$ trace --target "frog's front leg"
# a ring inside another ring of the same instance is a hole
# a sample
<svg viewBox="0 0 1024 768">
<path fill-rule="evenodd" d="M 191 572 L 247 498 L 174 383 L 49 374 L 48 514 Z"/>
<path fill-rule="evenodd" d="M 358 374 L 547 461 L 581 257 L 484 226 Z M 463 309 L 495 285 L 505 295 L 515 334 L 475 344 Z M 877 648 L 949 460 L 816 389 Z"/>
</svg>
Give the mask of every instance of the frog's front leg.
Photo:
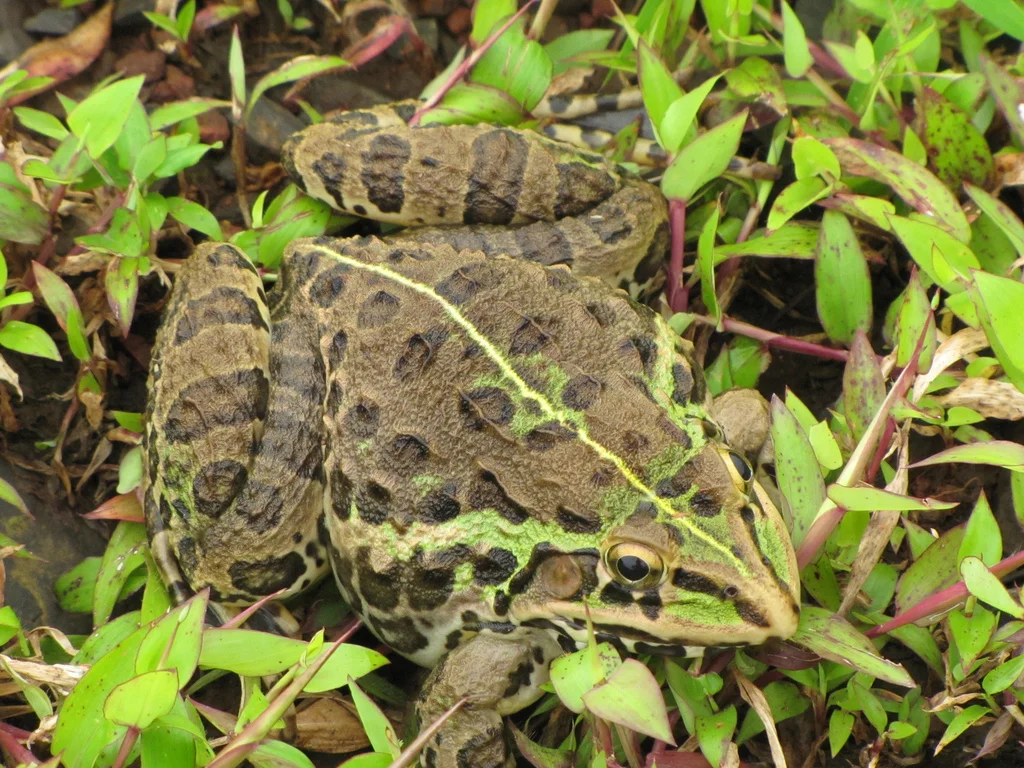
<svg viewBox="0 0 1024 768">
<path fill-rule="evenodd" d="M 557 643 L 548 633 L 537 630 L 522 630 L 511 637 L 484 633 L 475 635 L 448 653 L 428 677 L 416 707 L 416 713 L 422 730 L 466 696 L 467 702 L 448 719 L 422 751 L 421 765 L 431 768 L 500 768 L 516 764 L 507 745 L 502 716 L 517 712 L 537 700 L 542 694 L 540 686 L 548 680 L 548 664 L 561 652 Z"/>
</svg>

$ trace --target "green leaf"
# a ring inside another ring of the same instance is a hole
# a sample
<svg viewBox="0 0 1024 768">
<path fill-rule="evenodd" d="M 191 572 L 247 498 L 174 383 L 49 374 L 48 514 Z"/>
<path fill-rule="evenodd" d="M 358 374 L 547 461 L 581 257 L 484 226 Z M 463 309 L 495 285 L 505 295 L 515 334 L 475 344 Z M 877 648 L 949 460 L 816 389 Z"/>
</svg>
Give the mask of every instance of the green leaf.
<svg viewBox="0 0 1024 768">
<path fill-rule="evenodd" d="M 482 0 L 474 5 L 473 14 L 473 26 L 470 36 L 471 43 L 478 46 L 485 42 L 490 35 L 494 32 L 518 10 L 516 0 Z"/>
<path fill-rule="evenodd" d="M 216 241 L 223 241 L 224 237 L 219 223 L 214 215 L 198 203 L 179 197 L 167 198 L 168 210 L 169 215 L 187 227 L 201 232 Z"/>
<path fill-rule="evenodd" d="M 636 659 L 627 659 L 602 683 L 583 695 L 582 699 L 587 709 L 603 719 L 623 725 L 639 733 L 643 733 L 671 744 L 675 743 L 659 685 L 650 670 Z"/>
<path fill-rule="evenodd" d="M 1019 112 L 1019 106 L 1024 99 L 1021 88 L 1016 79 L 997 63 L 987 56 L 982 55 L 980 59 L 989 89 L 1000 111 L 1006 120 L 1019 146 L 1024 146 L 1024 119 Z"/>
<path fill-rule="evenodd" d="M 678 154 L 662 177 L 661 187 L 666 197 L 689 201 L 707 183 L 718 177 L 726 171 L 738 148 L 747 116 L 746 110 L 699 136 Z"/>
<path fill-rule="evenodd" d="M 997 576 L 993 574 L 981 559 L 971 556 L 963 559 L 960 568 L 966 585 L 970 593 L 986 604 L 998 610 L 1020 619 L 1024 617 L 1024 608 L 1013 598 Z"/>
<path fill-rule="evenodd" d="M 721 312 L 715 289 L 714 254 L 714 248 L 721 210 L 716 201 L 713 207 L 711 216 L 707 219 L 699 237 L 697 253 L 697 264 L 701 280 L 701 295 L 709 316 L 718 324 Z"/>
<path fill-rule="evenodd" d="M 993 28 L 1024 42 L 1024 8 L 1015 0 L 963 0 L 964 4 L 995 27 Z"/>
<path fill-rule="evenodd" d="M 773 396 L 770 406 L 771 416 L 771 433 L 776 452 L 776 470 L 779 489 L 789 503 L 793 519 L 793 545 L 798 546 L 805 536 L 826 498 L 825 484 L 812 447 L 805 432 L 791 412 L 781 400 Z"/>
<path fill-rule="evenodd" d="M 848 138 L 830 138 L 823 141 L 832 149 L 846 174 L 871 178 L 888 185 L 909 205 L 925 216 L 933 218 L 937 224 L 962 243 L 968 242 L 970 238 L 970 229 L 965 215 L 956 198 L 945 185 L 925 168 L 897 153 L 870 142 Z"/>
<path fill-rule="evenodd" d="M 69 286 L 57 275 L 37 262 L 33 262 L 32 267 L 39 288 L 45 302 L 66 334 L 72 352 L 79 361 L 88 361 L 91 357 L 91 351 L 85 334 L 84 321 L 76 299 Z"/>
<path fill-rule="evenodd" d="M 924 88 L 915 100 L 916 118 L 914 124 L 917 133 L 923 141 L 931 166 L 940 180 L 952 189 L 959 189 L 962 183 L 969 182 L 983 186 L 993 174 L 994 166 L 991 151 L 985 138 L 971 122 L 969 116 L 940 94 L 930 88 Z"/>
<path fill-rule="evenodd" d="M 1024 285 L 1019 281 L 974 270 L 968 289 L 977 310 L 978 316 L 995 353 L 1007 376 L 1018 389 L 1024 391 L 1024 312 L 1020 311 L 1024 303 Z"/>
<path fill-rule="evenodd" d="M 671 104 L 683 96 L 683 92 L 657 53 L 646 42 L 641 41 L 638 50 L 638 76 L 644 103 L 658 137 L 660 137 L 664 118 Z"/>
<path fill-rule="evenodd" d="M 400 754 L 401 750 L 399 742 L 393 727 L 382 711 L 350 678 L 348 682 L 350 692 L 362 725 L 373 750 L 378 753 L 386 753 L 396 757 Z"/>
<path fill-rule="evenodd" d="M 972 612 L 968 614 L 962 609 L 956 609 L 949 614 L 948 623 L 959 659 L 959 666 L 962 672 L 961 677 L 966 676 L 973 668 L 979 656 L 990 641 L 997 626 L 997 615 L 979 605 L 974 605 Z"/>
<path fill-rule="evenodd" d="M 135 446 L 125 454 L 120 463 L 119 468 L 119 480 L 116 493 L 123 494 L 133 490 L 140 484 L 142 475 L 142 450 L 141 446 Z"/>
<path fill-rule="evenodd" d="M 793 182 L 783 189 L 773 203 L 768 215 L 767 228 L 770 232 L 781 227 L 793 217 L 817 201 L 822 199 L 830 194 L 831 186 L 816 175 Z"/>
<path fill-rule="evenodd" d="M 796 178 L 802 179 L 814 176 L 821 176 L 826 179 L 839 180 L 841 173 L 839 162 L 832 150 L 820 141 L 811 136 L 800 136 L 792 144 L 792 156 Z"/>
<path fill-rule="evenodd" d="M 138 258 L 115 258 L 108 265 L 105 275 L 105 285 L 109 305 L 121 329 L 122 337 L 127 338 L 133 318 L 138 291 Z"/>
<path fill-rule="evenodd" d="M 781 5 L 783 25 L 784 60 L 787 72 L 791 77 L 796 78 L 802 77 L 813 64 L 813 58 L 808 47 L 805 31 L 799 18 L 786 1 L 782 0 Z"/>
<path fill-rule="evenodd" d="M 61 141 L 70 133 L 60 120 L 50 113 L 27 107 L 15 107 L 13 111 L 24 126 L 29 129 L 48 137 Z"/>
<path fill-rule="evenodd" d="M 68 126 L 77 137 L 84 140 L 89 156 L 96 159 L 116 142 L 126 122 L 144 81 L 142 75 L 113 83 L 93 93 L 74 108 L 67 118 Z"/>
<path fill-rule="evenodd" d="M 691 91 L 675 99 L 666 110 L 659 129 L 660 137 L 664 147 L 670 152 L 677 152 L 684 144 L 688 138 L 696 133 L 695 122 L 698 111 L 719 79 L 720 75 L 715 75 Z"/>
<path fill-rule="evenodd" d="M 1002 467 L 1015 471 L 1024 471 L 1024 445 L 1012 442 L 995 440 L 958 446 L 940 452 L 910 465 L 910 468 L 952 463 L 982 464 Z"/>
<path fill-rule="evenodd" d="M 155 131 L 163 130 L 185 120 L 196 117 L 212 110 L 231 106 L 231 102 L 226 100 L 198 97 L 170 103 L 160 106 L 151 113 L 149 117 L 151 127 Z"/>
<path fill-rule="evenodd" d="M 957 507 L 959 502 L 944 502 L 933 499 L 919 499 L 864 485 L 849 487 L 834 484 L 828 487 L 828 496 L 838 505 L 853 511 L 870 511 L 881 510 L 916 511 L 945 510 Z"/>
<path fill-rule="evenodd" d="M 26 515 L 30 514 L 26 504 L 20 495 L 11 483 L 0 477 L 0 500 L 16 508 L 21 512 Z"/>
<path fill-rule="evenodd" d="M 596 646 L 589 646 L 583 650 L 561 656 L 553 661 L 550 668 L 551 683 L 563 704 L 573 712 L 580 713 L 585 710 L 584 695 L 612 675 L 622 662 L 618 652 L 609 643 L 601 643 Z"/>
<path fill-rule="evenodd" d="M 983 679 L 982 686 L 985 692 L 990 696 L 1005 690 L 1016 683 L 1018 679 L 1024 671 L 1024 654 L 1012 658 L 996 667 L 987 673 Z"/>
<path fill-rule="evenodd" d="M 710 764 L 719 766 L 728 764 L 727 758 L 737 723 L 737 713 L 735 705 L 730 705 L 718 711 L 707 715 L 699 716 L 695 719 L 696 735 L 703 755 Z"/>
<path fill-rule="evenodd" d="M 333 56 L 320 56 L 308 55 L 294 58 L 257 81 L 247 103 L 244 117 L 247 122 L 256 102 L 268 90 L 277 86 L 313 76 L 328 71 L 345 68 L 350 66 L 349 62 L 341 57 Z"/>
<path fill-rule="evenodd" d="M 529 40 L 519 27 L 514 26 L 505 32 L 485 53 L 472 70 L 472 82 L 489 85 L 505 92 L 528 111 L 532 110 L 543 97 L 551 82 L 553 68 L 552 63 L 545 50 L 537 41 Z"/>
<path fill-rule="evenodd" d="M 750 256 L 766 258 L 788 258 L 815 259 L 820 236 L 819 228 L 800 222 L 791 222 L 773 232 L 757 234 L 744 242 L 719 246 L 715 249 L 717 265 L 736 256 Z"/>
<path fill-rule="evenodd" d="M 1011 242 L 1019 257 L 1024 255 L 1024 224 L 1014 213 L 1012 209 L 1000 200 L 983 189 L 965 182 L 964 189 L 983 213 L 995 223 Z"/>
<path fill-rule="evenodd" d="M 573 58 L 591 52 L 602 51 L 606 49 L 614 36 L 614 29 L 588 29 L 586 30 L 577 30 L 560 35 L 544 46 L 546 53 L 553 63 L 553 75 L 558 75 L 570 69 L 574 64 Z"/>
<path fill-rule="evenodd" d="M 181 39 L 179 31 L 174 21 L 165 15 L 148 11 L 143 11 L 143 15 L 155 26 L 171 35 L 176 39 Z"/>
<path fill-rule="evenodd" d="M 170 712 L 173 707 L 178 691 L 177 676 L 172 670 L 160 670 L 140 675 L 125 682 L 114 688 L 104 702 L 103 712 L 106 718 L 120 725 L 143 729 L 148 727 L 154 720 Z"/>
<path fill-rule="evenodd" d="M 856 719 L 854 715 L 839 709 L 832 711 L 829 722 L 829 742 L 831 755 L 834 759 L 836 756 L 849 739 Z"/>
<path fill-rule="evenodd" d="M 971 556 L 979 558 L 989 567 L 994 566 L 1002 558 L 1002 539 L 1000 530 L 983 490 L 978 498 L 964 531 L 964 535 L 959 547 L 957 558 L 958 567 L 965 557 Z"/>
<path fill-rule="evenodd" d="M 914 685 L 913 680 L 903 667 L 879 656 L 877 651 L 868 639 L 844 619 L 824 609 L 813 606 L 804 605 L 801 610 L 800 625 L 792 640 L 829 660 L 894 684 L 910 688 Z"/>
<path fill-rule="evenodd" d="M 237 118 L 246 103 L 246 85 L 245 66 L 237 24 L 233 29 L 231 43 L 229 51 L 229 77 L 231 85 L 232 106 Z"/>
<path fill-rule="evenodd" d="M 934 753 L 936 755 L 949 744 L 986 715 L 991 714 L 991 710 L 987 706 L 979 705 L 970 705 L 960 712 L 952 719 L 936 747 Z"/>
<path fill-rule="evenodd" d="M 61 361 L 61 357 L 54 342 L 46 332 L 37 326 L 25 322 L 12 320 L 0 328 L 0 346 L 25 354 L 37 356 L 56 361 Z"/>
<path fill-rule="evenodd" d="M 94 625 L 99 626 L 108 620 L 119 597 L 130 576 L 139 568 L 145 564 L 148 552 L 145 525 L 122 521 L 115 528 L 102 558 L 101 566 L 97 574 L 93 612 Z"/>
<path fill-rule="evenodd" d="M 7 240 L 32 245 L 40 244 L 49 229 L 49 217 L 46 211 L 32 199 L 26 188 L 19 182 L 10 165 L 0 161 L 0 241 Z"/>
</svg>

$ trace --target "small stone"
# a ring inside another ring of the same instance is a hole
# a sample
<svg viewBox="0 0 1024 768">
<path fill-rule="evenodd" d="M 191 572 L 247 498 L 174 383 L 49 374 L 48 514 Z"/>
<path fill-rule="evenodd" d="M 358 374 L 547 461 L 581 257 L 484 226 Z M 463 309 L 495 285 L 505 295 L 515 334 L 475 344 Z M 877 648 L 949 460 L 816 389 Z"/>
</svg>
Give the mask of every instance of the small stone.
<svg viewBox="0 0 1024 768">
<path fill-rule="evenodd" d="M 195 80 L 173 65 L 167 65 L 165 79 L 156 84 L 150 96 L 150 101 L 157 103 L 164 103 L 187 99 L 195 95 Z"/>
<path fill-rule="evenodd" d="M 16 60 L 26 50 L 34 43 L 33 38 L 23 31 L 22 26 L 25 10 L 21 4 L 0 0 L 0 65 Z"/>
<path fill-rule="evenodd" d="M 76 8 L 47 8 L 39 13 L 25 20 L 23 27 L 26 32 L 37 35 L 56 36 L 64 36 L 73 31 L 83 21 L 80 14 Z"/>
<path fill-rule="evenodd" d="M 459 7 L 449 14 L 446 20 L 446 25 L 449 31 L 454 35 L 459 36 L 468 31 L 472 23 L 472 13 L 471 9 L 464 7 Z"/>
<path fill-rule="evenodd" d="M 200 131 L 200 138 L 203 143 L 210 144 L 218 141 L 226 143 L 231 135 L 231 129 L 227 119 L 221 111 L 209 111 L 198 116 L 197 120 Z"/>
<path fill-rule="evenodd" d="M 150 84 L 162 80 L 166 73 L 166 57 L 161 51 L 136 50 L 128 53 L 116 61 L 114 67 L 126 77 L 141 75 L 145 76 L 145 83 Z"/>
</svg>

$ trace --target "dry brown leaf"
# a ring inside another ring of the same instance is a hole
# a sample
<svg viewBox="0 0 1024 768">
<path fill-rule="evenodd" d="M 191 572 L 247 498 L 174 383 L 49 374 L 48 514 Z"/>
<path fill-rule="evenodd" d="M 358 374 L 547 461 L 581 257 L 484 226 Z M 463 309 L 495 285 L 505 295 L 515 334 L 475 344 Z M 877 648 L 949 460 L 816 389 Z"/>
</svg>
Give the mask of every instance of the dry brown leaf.
<svg viewBox="0 0 1024 768">
<path fill-rule="evenodd" d="M 0 381 L 4 381 L 11 385 L 18 395 L 19 399 L 23 399 L 23 393 L 20 387 L 18 375 L 0 355 Z"/>
<path fill-rule="evenodd" d="M 53 82 L 33 92 L 21 94 L 11 99 L 11 104 L 16 104 L 52 87 L 82 72 L 103 52 L 109 39 L 115 3 L 110 2 L 66 36 L 43 41 L 29 48 L 15 61 L 0 71 L 0 79 L 14 71 L 25 70 L 31 76 L 45 76 L 53 78 Z"/>
<path fill-rule="evenodd" d="M 972 409 L 985 417 L 1009 420 L 1019 420 L 1024 418 L 1024 395 L 1012 383 L 981 378 L 968 378 L 955 389 L 934 399 L 945 407 L 962 406 Z"/>
<path fill-rule="evenodd" d="M 370 743 L 358 718 L 345 704 L 335 699 L 323 698 L 316 700 L 308 707 L 296 714 L 296 728 L 297 732 L 295 744 L 298 748 L 331 754 L 345 754 L 365 749 Z"/>
<path fill-rule="evenodd" d="M 918 402 L 932 382 L 951 365 L 965 357 L 989 346 L 988 340 L 983 330 L 972 328 L 966 328 L 961 330 L 944 340 L 940 345 L 933 356 L 932 364 L 927 372 L 919 375 L 915 381 L 910 400 L 914 403 Z"/>
<path fill-rule="evenodd" d="M 734 674 L 741 696 L 760 717 L 762 722 L 765 726 L 765 732 L 768 739 L 773 761 L 776 768 L 787 768 L 786 757 L 780 741 L 770 707 L 761 689 L 736 670 Z"/>
</svg>

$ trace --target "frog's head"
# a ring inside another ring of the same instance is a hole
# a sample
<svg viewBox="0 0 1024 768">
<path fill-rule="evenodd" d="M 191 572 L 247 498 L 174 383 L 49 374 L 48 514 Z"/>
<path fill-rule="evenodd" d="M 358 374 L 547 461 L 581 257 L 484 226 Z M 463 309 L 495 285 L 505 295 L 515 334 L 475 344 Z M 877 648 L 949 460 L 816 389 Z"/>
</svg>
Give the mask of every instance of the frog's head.
<svg viewBox="0 0 1024 768">
<path fill-rule="evenodd" d="M 586 640 L 588 617 L 599 639 L 611 640 L 637 652 L 682 655 L 696 653 L 695 648 L 757 645 L 774 638 L 786 639 L 796 631 L 799 615 L 799 575 L 794 551 L 781 516 L 762 488 L 753 481 L 749 465 L 738 455 L 713 440 L 696 452 L 672 475 L 673 481 L 659 483 L 646 499 L 641 492 L 617 493 L 614 503 L 630 510 L 614 517 L 595 551 L 551 551 L 538 563 L 529 598 L 513 609 L 528 623 L 552 627 L 579 643 Z M 539 617 L 542 610 L 547 619 L 531 620 L 524 613 Z"/>
</svg>

